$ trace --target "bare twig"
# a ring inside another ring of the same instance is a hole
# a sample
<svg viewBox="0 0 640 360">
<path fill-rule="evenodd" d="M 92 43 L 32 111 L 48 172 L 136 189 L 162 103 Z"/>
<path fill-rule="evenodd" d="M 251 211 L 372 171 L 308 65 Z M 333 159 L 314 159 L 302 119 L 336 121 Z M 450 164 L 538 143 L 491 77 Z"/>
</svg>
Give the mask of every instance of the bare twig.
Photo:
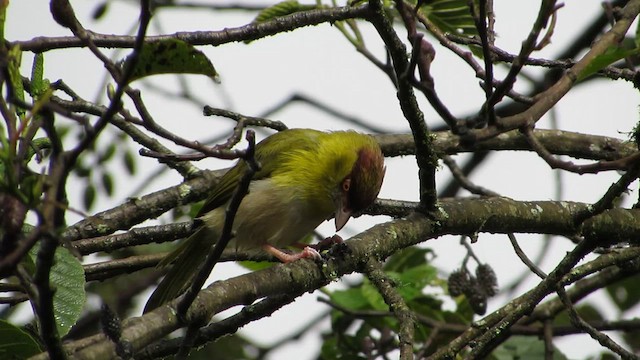
<svg viewBox="0 0 640 360">
<path fill-rule="evenodd" d="M 406 54 L 406 48 L 398 37 L 380 0 L 369 2 L 373 14 L 371 18 L 372 23 L 385 43 L 392 59 L 394 68 L 398 78 L 397 94 L 402 111 L 411 128 L 417 150 L 416 157 L 419 170 L 418 175 L 420 183 L 420 202 L 422 211 L 435 212 L 437 199 L 435 176 L 437 161 L 434 150 L 431 136 L 415 97 L 410 79 L 407 75 L 409 64 Z"/>
<path fill-rule="evenodd" d="M 569 317 L 573 325 L 587 333 L 594 339 L 598 341 L 601 345 L 621 356 L 622 359 L 638 359 L 638 356 L 631 353 L 623 348 L 609 337 L 605 334 L 599 331 L 581 318 L 570 300 L 567 296 L 567 294 L 563 287 L 559 287 L 557 290 L 557 294 L 565 306 L 569 314 Z"/>
<path fill-rule="evenodd" d="M 415 320 L 413 315 L 405 301 L 393 286 L 393 281 L 385 274 L 379 261 L 370 258 L 365 267 L 365 275 L 378 290 L 385 302 L 398 320 L 399 324 L 399 329 L 398 333 L 399 339 L 400 359 L 405 360 L 410 360 L 414 358 L 413 349 Z"/>
<path fill-rule="evenodd" d="M 570 161 L 563 161 L 553 156 L 536 138 L 531 127 L 525 127 L 522 132 L 533 150 L 554 169 L 561 169 L 579 174 L 592 173 L 597 173 L 602 171 L 621 170 L 628 170 L 630 166 L 640 161 L 640 152 L 635 153 L 626 157 L 609 161 L 599 161 L 591 164 L 577 165 Z"/>
<path fill-rule="evenodd" d="M 528 258 L 522 249 L 519 245 L 515 236 L 513 233 L 507 234 L 512 245 L 517 255 L 522 262 L 535 274 L 543 280 L 547 275 L 534 263 Z"/>
<path fill-rule="evenodd" d="M 269 21 L 258 23 L 253 23 L 235 28 L 229 28 L 217 31 L 181 32 L 166 35 L 148 36 L 143 39 L 147 43 L 159 42 L 169 39 L 178 39 L 193 45 L 217 46 L 223 44 L 241 41 L 257 40 L 269 36 L 307 26 L 333 22 L 353 18 L 366 18 L 370 16 L 370 11 L 367 5 L 354 7 L 350 6 L 318 9 L 298 12 Z M 82 47 L 87 46 L 86 42 L 76 37 L 37 37 L 31 40 L 14 42 L 11 44 L 18 45 L 23 51 L 42 52 L 57 49 Z M 90 36 L 92 44 L 98 47 L 119 48 L 134 48 L 137 37 L 116 35 L 100 34 L 92 32 Z"/>
</svg>

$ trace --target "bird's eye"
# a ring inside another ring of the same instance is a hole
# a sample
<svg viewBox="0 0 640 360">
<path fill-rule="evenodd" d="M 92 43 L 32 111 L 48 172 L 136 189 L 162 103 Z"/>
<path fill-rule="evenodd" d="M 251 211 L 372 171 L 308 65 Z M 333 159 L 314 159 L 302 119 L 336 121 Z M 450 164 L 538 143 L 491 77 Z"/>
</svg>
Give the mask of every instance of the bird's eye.
<svg viewBox="0 0 640 360">
<path fill-rule="evenodd" d="M 350 189 L 350 179 L 348 178 L 344 180 L 342 184 L 342 189 L 344 192 L 348 192 Z"/>
</svg>

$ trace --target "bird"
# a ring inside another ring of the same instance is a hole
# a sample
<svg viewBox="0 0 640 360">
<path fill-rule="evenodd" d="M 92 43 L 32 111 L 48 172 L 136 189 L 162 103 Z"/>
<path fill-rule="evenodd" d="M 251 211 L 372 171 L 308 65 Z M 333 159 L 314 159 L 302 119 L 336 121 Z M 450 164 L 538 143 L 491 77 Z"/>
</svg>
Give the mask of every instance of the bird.
<svg viewBox="0 0 640 360">
<path fill-rule="evenodd" d="M 358 216 L 373 203 L 379 194 L 385 173 L 384 158 L 380 147 L 373 137 L 350 130 L 327 132 L 311 129 L 288 129 L 275 133 L 255 145 L 255 160 L 261 165 L 250 182 L 248 192 L 241 201 L 235 216 L 232 229 L 233 236 L 228 246 L 234 246 L 236 250 L 262 250 L 274 256 L 285 264 L 303 258 L 320 257 L 316 250 L 308 246 L 301 252 L 292 255 L 281 250 L 297 244 L 324 221 L 334 217 L 336 233 L 343 228 L 351 217 Z M 152 310 L 177 297 L 187 290 L 200 265 L 220 237 L 225 219 L 225 210 L 240 179 L 247 168 L 245 161 L 240 161 L 223 175 L 196 216 L 197 230 L 159 263 L 159 267 L 169 267 L 168 271 L 147 302 L 144 312 Z"/>
</svg>

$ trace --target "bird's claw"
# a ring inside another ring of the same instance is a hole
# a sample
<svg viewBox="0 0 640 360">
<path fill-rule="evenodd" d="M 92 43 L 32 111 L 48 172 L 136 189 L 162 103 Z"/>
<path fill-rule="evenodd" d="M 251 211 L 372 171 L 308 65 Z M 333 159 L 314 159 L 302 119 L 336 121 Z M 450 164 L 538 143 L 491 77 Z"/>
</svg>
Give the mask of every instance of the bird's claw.
<svg viewBox="0 0 640 360">
<path fill-rule="evenodd" d="M 302 259 L 303 258 L 308 258 L 316 260 L 321 260 L 322 258 L 321 254 L 315 249 L 309 246 L 306 246 L 300 254 Z"/>
<path fill-rule="evenodd" d="M 309 246 L 316 250 L 321 251 L 330 249 L 333 245 L 340 244 L 344 242 L 344 241 L 341 236 L 340 236 L 336 234 L 321 241 L 316 244 Z"/>
</svg>

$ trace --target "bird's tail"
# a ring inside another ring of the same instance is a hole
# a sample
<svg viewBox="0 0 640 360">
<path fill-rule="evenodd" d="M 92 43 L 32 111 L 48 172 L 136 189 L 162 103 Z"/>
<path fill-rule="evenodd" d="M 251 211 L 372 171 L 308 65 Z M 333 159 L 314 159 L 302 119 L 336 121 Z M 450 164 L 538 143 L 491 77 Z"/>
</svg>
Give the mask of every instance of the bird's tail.
<svg viewBox="0 0 640 360">
<path fill-rule="evenodd" d="M 174 299 L 186 291 L 200 264 L 202 264 L 210 251 L 217 238 L 207 227 L 200 227 L 196 232 L 183 242 L 157 265 L 161 267 L 171 266 L 169 270 L 150 297 L 145 306 L 144 313 L 151 311 L 160 306 Z"/>
</svg>

